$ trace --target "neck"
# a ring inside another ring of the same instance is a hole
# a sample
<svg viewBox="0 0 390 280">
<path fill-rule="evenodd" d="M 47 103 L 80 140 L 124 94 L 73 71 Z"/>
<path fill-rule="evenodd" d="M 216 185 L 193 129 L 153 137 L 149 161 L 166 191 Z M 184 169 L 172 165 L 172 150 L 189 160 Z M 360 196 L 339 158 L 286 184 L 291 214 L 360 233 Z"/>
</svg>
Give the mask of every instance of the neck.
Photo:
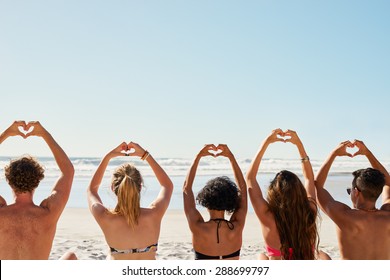
<svg viewBox="0 0 390 280">
<path fill-rule="evenodd" d="M 33 204 L 33 193 L 28 192 L 26 193 L 14 193 L 14 197 L 15 203 L 22 204 Z"/>
<path fill-rule="evenodd" d="M 210 217 L 210 219 L 224 219 L 224 217 L 225 211 L 212 210 L 208 210 Z"/>
<path fill-rule="evenodd" d="M 374 207 L 374 208 L 367 209 L 363 208 L 356 208 L 356 209 L 368 212 L 374 212 L 378 210 L 378 209 Z"/>
<path fill-rule="evenodd" d="M 368 212 L 373 212 L 379 210 L 375 207 L 375 203 L 357 203 L 355 208 L 359 210 L 365 211 Z"/>
</svg>

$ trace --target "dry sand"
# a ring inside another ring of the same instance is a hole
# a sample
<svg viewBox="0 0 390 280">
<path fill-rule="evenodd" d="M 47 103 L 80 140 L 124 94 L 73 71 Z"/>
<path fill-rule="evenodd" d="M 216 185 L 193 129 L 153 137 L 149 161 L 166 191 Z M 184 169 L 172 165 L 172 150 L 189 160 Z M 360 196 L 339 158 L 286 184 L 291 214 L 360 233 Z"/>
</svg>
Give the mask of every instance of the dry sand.
<svg viewBox="0 0 390 280">
<path fill-rule="evenodd" d="M 108 251 L 108 248 L 101 230 L 88 209 L 81 209 L 70 208 L 65 209 L 59 221 L 50 259 L 58 259 L 67 251 L 74 251 L 80 260 L 94 260 L 105 259 Z M 161 230 L 157 258 L 159 260 L 194 260 L 194 255 L 192 250 L 191 235 L 183 210 L 169 210 L 164 217 Z M 254 213 L 248 213 L 243 235 L 243 245 L 241 251 L 241 259 L 248 260 L 255 260 L 260 252 L 264 252 L 264 244 L 260 229 L 260 225 Z M 332 221 L 327 216 L 322 215 L 320 238 L 320 248 L 332 257 L 332 259 L 340 259 L 338 248 L 335 227 Z"/>
</svg>

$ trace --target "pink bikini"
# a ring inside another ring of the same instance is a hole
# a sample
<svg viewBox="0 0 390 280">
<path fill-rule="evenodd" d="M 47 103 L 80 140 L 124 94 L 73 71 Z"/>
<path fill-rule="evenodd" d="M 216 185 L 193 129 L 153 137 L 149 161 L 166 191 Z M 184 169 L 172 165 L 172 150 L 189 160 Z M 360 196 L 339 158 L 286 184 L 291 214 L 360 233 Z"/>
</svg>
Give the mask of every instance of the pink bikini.
<svg viewBox="0 0 390 280">
<path fill-rule="evenodd" d="M 281 257 L 282 255 L 281 251 L 272 247 L 271 247 L 266 244 L 265 248 L 269 257 Z M 291 259 L 292 258 L 293 250 L 292 248 L 289 248 L 289 259 Z"/>
</svg>

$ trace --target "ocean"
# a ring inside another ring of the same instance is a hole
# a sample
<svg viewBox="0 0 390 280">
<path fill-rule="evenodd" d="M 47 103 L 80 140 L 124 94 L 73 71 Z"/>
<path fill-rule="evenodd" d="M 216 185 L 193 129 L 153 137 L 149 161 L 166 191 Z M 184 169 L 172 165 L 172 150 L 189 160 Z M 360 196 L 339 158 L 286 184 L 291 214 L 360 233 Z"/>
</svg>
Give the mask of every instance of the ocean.
<svg viewBox="0 0 390 280">
<path fill-rule="evenodd" d="M 98 193 L 107 207 L 114 208 L 117 199 L 110 189 L 111 172 L 118 166 L 126 162 L 132 162 L 140 171 L 144 178 L 145 186 L 141 195 L 141 206 L 148 206 L 158 194 L 160 187 L 158 182 L 147 163 L 136 159 L 124 157 L 111 160 Z M 362 159 L 356 159 L 344 158 L 335 160 L 325 186 L 335 199 L 351 206 L 350 199 L 346 192 L 346 188 L 350 187 L 353 178 L 351 173 L 357 169 L 369 167 L 369 161 Z M 67 206 L 71 208 L 87 208 L 86 190 L 93 174 L 100 162 L 100 158 L 90 158 L 75 157 L 70 158 L 75 168 L 75 174 L 71 194 Z M 192 159 L 174 158 L 157 158 L 156 160 L 164 169 L 170 177 L 174 185 L 174 190 L 169 209 L 183 209 L 182 189 L 186 174 L 192 163 Z M 195 194 L 203 187 L 208 180 L 217 176 L 228 176 L 233 178 L 230 162 L 225 158 L 203 158 L 199 165 L 193 188 Z M 291 171 L 302 177 L 301 162 L 297 159 L 263 159 L 258 176 L 258 180 L 265 196 L 267 187 L 277 172 L 284 169 Z M 42 157 L 37 159 L 45 168 L 45 177 L 40 184 L 34 196 L 34 201 L 37 205 L 48 196 L 59 174 L 59 170 L 53 158 Z M 0 157 L 0 193 L 9 204 L 13 201 L 12 193 L 4 177 L 4 167 L 10 162 L 10 157 Z M 239 159 L 238 163 L 245 174 L 252 159 Z M 323 162 L 311 159 L 314 172 L 318 171 Z M 390 161 L 382 162 L 386 168 L 390 168 Z M 249 201 L 249 212 L 253 210 Z M 381 206 L 378 200 L 377 207 Z"/>
</svg>

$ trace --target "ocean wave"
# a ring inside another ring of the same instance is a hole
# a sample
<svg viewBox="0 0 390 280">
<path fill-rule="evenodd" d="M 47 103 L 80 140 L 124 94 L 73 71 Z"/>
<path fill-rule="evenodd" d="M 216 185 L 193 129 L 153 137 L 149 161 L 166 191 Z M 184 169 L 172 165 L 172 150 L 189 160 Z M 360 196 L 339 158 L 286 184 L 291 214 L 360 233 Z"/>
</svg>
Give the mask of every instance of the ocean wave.
<svg viewBox="0 0 390 280">
<path fill-rule="evenodd" d="M 289 170 L 298 174 L 302 174 L 301 161 L 296 159 L 285 159 L 265 158 L 262 162 L 258 173 L 273 174 L 282 170 Z M 230 163 L 226 158 L 213 158 L 204 158 L 200 161 L 196 175 L 229 175 L 233 174 Z M 157 158 L 156 160 L 170 176 L 185 176 L 187 173 L 193 161 L 192 159 L 178 158 Z M 93 158 L 73 157 L 71 160 L 75 169 L 75 176 L 79 178 L 87 178 L 91 177 L 97 168 L 101 160 L 100 158 Z M 345 159 L 336 159 L 332 166 L 330 173 L 336 175 L 342 175 L 349 174 L 358 169 L 371 166 L 367 160 Z M 152 176 L 153 172 L 147 163 L 138 159 L 124 158 L 116 158 L 110 161 L 107 169 L 106 174 L 111 174 L 116 167 L 127 162 L 133 162 L 144 176 Z M 45 177 L 57 177 L 59 174 L 59 170 L 54 158 L 48 158 L 38 158 L 39 162 L 45 167 Z M 237 159 L 238 163 L 244 173 L 248 170 L 252 159 Z M 0 157 L 0 166 L 1 178 L 4 173 L 4 167 L 10 163 L 10 157 Z M 311 160 L 314 172 L 318 171 L 324 161 L 317 160 Z M 383 163 L 388 170 L 390 166 L 390 160 Z"/>
</svg>

